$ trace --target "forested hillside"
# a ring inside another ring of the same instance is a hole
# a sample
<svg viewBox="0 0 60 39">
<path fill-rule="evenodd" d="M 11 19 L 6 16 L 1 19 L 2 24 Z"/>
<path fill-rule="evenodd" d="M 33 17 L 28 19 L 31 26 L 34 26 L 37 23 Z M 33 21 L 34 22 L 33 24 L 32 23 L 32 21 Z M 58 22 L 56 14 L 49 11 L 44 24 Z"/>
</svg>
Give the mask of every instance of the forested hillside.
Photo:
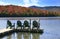
<svg viewBox="0 0 60 39">
<path fill-rule="evenodd" d="M 12 5 L 8 5 L 4 6 L 0 5 L 0 17 L 49 17 L 56 16 L 60 16 L 60 12 L 59 14 L 55 12 L 51 11 L 53 12 L 49 11 L 40 9 L 34 8 L 24 7 Z"/>
</svg>

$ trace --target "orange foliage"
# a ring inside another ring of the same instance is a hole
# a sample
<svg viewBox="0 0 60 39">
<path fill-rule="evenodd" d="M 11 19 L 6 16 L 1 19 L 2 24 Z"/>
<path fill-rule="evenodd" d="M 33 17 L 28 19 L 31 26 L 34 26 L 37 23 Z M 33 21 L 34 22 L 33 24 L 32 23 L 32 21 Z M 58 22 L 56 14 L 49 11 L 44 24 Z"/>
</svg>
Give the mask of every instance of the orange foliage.
<svg viewBox="0 0 60 39">
<path fill-rule="evenodd" d="M 34 8 L 30 8 L 18 6 L 10 5 L 6 5 L 8 6 L 0 6 L 0 12 L 4 12 L 5 11 L 9 13 L 10 14 L 16 13 L 17 14 L 28 13 L 30 12 L 28 11 L 33 12 L 37 14 L 42 13 L 47 14 L 49 12 L 46 10 L 42 10 Z"/>
</svg>

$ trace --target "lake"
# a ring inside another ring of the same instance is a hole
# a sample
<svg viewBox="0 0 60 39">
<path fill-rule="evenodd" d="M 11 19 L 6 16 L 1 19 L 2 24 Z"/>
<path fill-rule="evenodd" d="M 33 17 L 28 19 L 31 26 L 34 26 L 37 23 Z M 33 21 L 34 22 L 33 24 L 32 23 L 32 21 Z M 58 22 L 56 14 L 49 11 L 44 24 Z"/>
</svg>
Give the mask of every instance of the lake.
<svg viewBox="0 0 60 39">
<path fill-rule="evenodd" d="M 44 29 L 44 33 L 43 34 L 33 33 L 20 33 L 22 32 L 11 34 L 13 35 L 6 36 L 2 38 L 0 38 L 1 39 L 60 39 L 60 20 L 58 19 L 56 20 L 40 20 L 40 28 L 43 29 Z M 7 22 L 6 21 L 8 20 L 0 20 L 0 29 L 6 28 Z M 16 25 L 17 20 L 9 20 L 13 23 L 11 24 L 15 23 L 15 27 Z M 21 20 L 22 24 L 24 20 Z M 28 21 L 29 21 L 29 20 L 28 19 Z"/>
</svg>

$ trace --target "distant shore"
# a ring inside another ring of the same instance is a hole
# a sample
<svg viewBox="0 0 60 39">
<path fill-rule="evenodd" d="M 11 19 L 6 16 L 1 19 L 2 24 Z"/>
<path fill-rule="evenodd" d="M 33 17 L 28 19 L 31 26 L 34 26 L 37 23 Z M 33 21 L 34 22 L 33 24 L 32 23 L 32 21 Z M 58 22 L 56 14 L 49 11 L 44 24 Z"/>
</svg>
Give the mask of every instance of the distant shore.
<svg viewBox="0 0 60 39">
<path fill-rule="evenodd" d="M 37 19 L 44 20 L 57 20 L 55 19 L 59 20 L 60 18 L 60 17 L 0 17 L 0 20 L 22 20 L 27 19 L 28 20 L 29 19 L 34 20 L 32 19 L 39 20 Z"/>
</svg>

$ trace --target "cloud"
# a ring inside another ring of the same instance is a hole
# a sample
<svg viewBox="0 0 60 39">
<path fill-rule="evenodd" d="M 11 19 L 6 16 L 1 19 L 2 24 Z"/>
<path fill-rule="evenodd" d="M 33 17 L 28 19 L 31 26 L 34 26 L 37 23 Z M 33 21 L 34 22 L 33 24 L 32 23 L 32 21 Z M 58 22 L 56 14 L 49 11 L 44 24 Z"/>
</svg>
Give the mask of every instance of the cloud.
<svg viewBox="0 0 60 39">
<path fill-rule="evenodd" d="M 25 6 L 26 7 L 34 5 L 39 6 L 38 2 L 40 1 L 38 0 L 23 0 L 24 4 L 21 6 Z"/>
<path fill-rule="evenodd" d="M 8 0 L 7 2 L 3 1 L 0 1 L 0 5 L 11 5 L 9 4 L 16 5 L 28 7 L 34 5 L 39 6 L 38 2 L 40 1 L 38 0 L 24 0 L 22 1 L 23 3 L 22 5 L 20 1 L 20 3 L 16 2 L 18 3 L 14 3 L 15 1 L 12 3 L 8 3 Z"/>
<path fill-rule="evenodd" d="M 0 1 L 0 5 L 9 5 L 9 3 L 7 3 Z"/>
</svg>

